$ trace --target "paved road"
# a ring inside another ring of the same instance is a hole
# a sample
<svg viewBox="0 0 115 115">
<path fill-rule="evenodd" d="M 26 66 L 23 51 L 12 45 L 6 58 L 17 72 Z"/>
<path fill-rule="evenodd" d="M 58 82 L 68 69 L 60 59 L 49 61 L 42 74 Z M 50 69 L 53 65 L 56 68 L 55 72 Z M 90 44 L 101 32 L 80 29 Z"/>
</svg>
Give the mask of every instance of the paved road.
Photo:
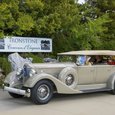
<svg viewBox="0 0 115 115">
<path fill-rule="evenodd" d="M 110 94 L 107 92 L 95 93 L 91 94 L 73 95 L 55 95 L 51 102 L 45 105 L 34 105 L 29 99 L 25 98 L 19 99 L 15 99 L 9 96 L 7 92 L 2 92 L 4 91 L 0 90 L 0 115 L 115 115 L 115 96 Z"/>
</svg>

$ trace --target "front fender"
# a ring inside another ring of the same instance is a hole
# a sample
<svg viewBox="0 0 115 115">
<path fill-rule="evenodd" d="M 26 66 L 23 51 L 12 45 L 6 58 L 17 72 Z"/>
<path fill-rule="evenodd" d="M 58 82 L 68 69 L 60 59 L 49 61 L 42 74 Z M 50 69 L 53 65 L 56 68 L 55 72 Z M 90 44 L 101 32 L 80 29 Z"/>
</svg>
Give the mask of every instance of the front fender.
<svg viewBox="0 0 115 115">
<path fill-rule="evenodd" d="M 10 83 L 13 79 L 14 77 L 15 79 L 16 73 L 17 72 L 13 71 L 9 73 L 6 77 L 4 81 L 4 83 L 9 83 L 10 85 Z"/>
<path fill-rule="evenodd" d="M 29 87 L 30 88 L 34 87 L 35 84 L 41 80 L 47 79 L 52 81 L 55 85 L 57 89 L 58 94 L 59 93 L 66 94 L 70 94 L 81 93 L 81 91 L 77 90 L 75 90 L 69 87 L 55 77 L 51 75 L 45 73 L 41 73 L 43 74 L 36 75 L 32 77 L 31 77 L 25 82 L 24 87 Z"/>
<path fill-rule="evenodd" d="M 18 79 L 18 77 L 16 75 L 16 71 L 11 71 L 13 72 L 10 72 L 7 76 L 4 81 L 5 84 L 9 84 L 10 87 L 18 87 L 16 86 L 21 87 L 22 87 L 22 81 Z"/>
</svg>

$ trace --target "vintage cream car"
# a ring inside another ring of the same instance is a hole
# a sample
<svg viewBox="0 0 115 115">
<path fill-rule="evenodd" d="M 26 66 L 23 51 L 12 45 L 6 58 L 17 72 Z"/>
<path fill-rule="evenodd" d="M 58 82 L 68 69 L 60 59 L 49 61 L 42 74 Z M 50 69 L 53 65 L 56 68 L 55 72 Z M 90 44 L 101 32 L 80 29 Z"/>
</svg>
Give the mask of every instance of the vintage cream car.
<svg viewBox="0 0 115 115">
<path fill-rule="evenodd" d="M 24 96 L 29 97 L 31 97 L 32 101 L 36 104 L 44 104 L 48 103 L 51 99 L 54 93 L 65 94 L 76 94 L 92 92 L 103 91 L 111 91 L 114 95 L 115 91 L 115 65 L 111 65 L 107 63 L 107 59 L 111 56 L 115 56 L 115 51 L 105 50 L 93 50 L 89 51 L 85 50 L 87 51 L 75 51 L 60 53 L 58 53 L 58 60 L 62 62 L 39 63 L 25 64 L 24 63 L 23 69 L 15 71 L 12 72 L 8 74 L 4 82 L 4 90 L 8 91 L 11 96 L 15 98 L 19 98 Z M 104 62 L 97 64 L 93 63 L 89 65 L 85 65 L 85 64 L 80 65 L 76 62 L 76 58 L 78 58 L 78 56 L 89 56 L 94 58 L 96 56 L 104 56 L 105 59 Z"/>
</svg>

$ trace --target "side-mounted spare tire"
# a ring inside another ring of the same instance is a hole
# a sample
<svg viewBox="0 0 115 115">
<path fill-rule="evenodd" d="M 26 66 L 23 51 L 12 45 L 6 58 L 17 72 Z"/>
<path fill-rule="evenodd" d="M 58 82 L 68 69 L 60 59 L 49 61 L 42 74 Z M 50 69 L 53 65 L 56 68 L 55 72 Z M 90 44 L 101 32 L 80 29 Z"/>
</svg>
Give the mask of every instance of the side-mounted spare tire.
<svg viewBox="0 0 115 115">
<path fill-rule="evenodd" d="M 58 79 L 64 83 L 68 86 L 74 89 L 75 87 L 76 89 L 77 81 L 77 72 L 74 68 L 70 67 L 67 67 L 63 69 L 60 73 L 58 77 Z"/>
</svg>

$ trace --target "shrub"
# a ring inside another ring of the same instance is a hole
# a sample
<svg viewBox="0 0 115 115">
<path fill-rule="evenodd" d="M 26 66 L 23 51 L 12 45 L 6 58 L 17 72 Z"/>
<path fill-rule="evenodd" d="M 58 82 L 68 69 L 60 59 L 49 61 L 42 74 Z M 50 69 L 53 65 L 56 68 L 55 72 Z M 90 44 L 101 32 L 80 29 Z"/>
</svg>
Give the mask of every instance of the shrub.
<svg viewBox="0 0 115 115">
<path fill-rule="evenodd" d="M 11 67 L 9 62 L 8 61 L 7 55 L 6 57 L 5 55 L 2 57 L 0 57 L 0 68 L 3 70 L 3 74 L 6 75 L 11 71 Z"/>
<path fill-rule="evenodd" d="M 5 75 L 1 75 L 0 78 L 0 86 L 1 86 L 5 77 L 11 70 L 11 68 L 10 63 L 9 63 L 6 55 L 4 55 L 0 57 L 0 67 L 3 71 L 3 74 Z"/>
<path fill-rule="evenodd" d="M 0 73 L 0 86 L 2 86 L 5 76 L 4 75 Z"/>
<path fill-rule="evenodd" d="M 43 59 L 36 54 L 29 53 L 25 53 L 20 55 L 25 58 L 32 58 L 33 59 L 32 62 L 35 63 L 43 63 Z"/>
</svg>

